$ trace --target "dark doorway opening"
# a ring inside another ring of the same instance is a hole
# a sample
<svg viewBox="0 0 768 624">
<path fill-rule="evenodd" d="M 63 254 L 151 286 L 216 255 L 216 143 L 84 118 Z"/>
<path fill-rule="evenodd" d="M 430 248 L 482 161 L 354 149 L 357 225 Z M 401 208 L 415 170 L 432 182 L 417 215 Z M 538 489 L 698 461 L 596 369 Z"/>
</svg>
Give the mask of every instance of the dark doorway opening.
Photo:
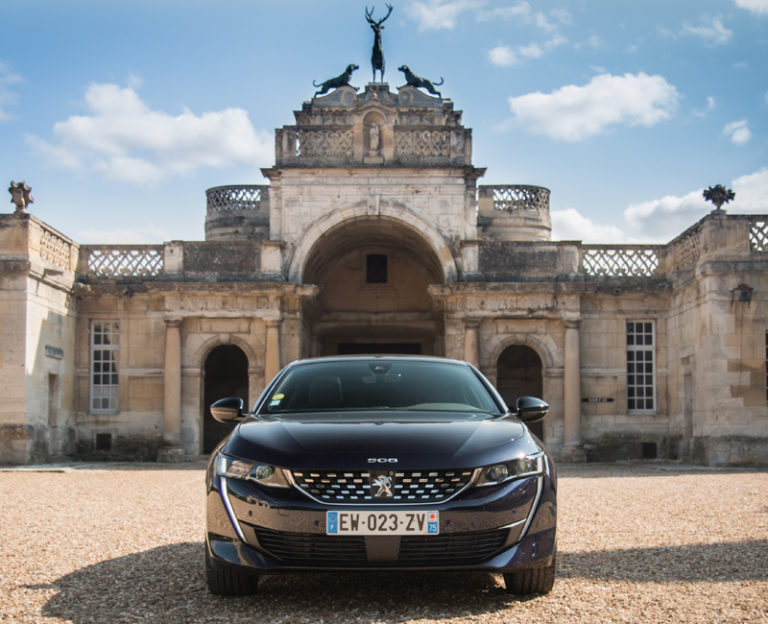
<svg viewBox="0 0 768 624">
<path fill-rule="evenodd" d="M 527 395 L 543 398 L 542 365 L 541 359 L 532 348 L 525 346 L 511 346 L 504 350 L 498 360 L 497 375 L 497 388 L 510 409 L 514 407 L 515 400 L 520 396 Z M 543 422 L 529 424 L 529 428 L 538 438 L 543 440 Z"/>
<path fill-rule="evenodd" d="M 338 355 L 345 355 L 372 354 L 392 354 L 415 355 L 421 354 L 421 345 L 418 343 L 338 343 Z"/>
<path fill-rule="evenodd" d="M 225 397 L 239 397 L 243 399 L 248 407 L 248 363 L 247 356 L 239 347 L 232 345 L 222 345 L 213 349 L 206 359 L 204 369 L 203 432 L 203 453 L 209 454 L 216 446 L 233 428 L 235 424 L 218 422 L 211 416 L 210 406 L 215 400 Z"/>
</svg>

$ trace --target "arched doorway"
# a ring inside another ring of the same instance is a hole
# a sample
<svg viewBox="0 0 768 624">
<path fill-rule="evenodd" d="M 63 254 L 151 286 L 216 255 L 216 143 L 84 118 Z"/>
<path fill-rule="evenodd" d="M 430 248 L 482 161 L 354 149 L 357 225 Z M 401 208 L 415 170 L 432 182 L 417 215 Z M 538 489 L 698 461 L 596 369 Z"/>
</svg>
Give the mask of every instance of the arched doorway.
<svg viewBox="0 0 768 624">
<path fill-rule="evenodd" d="M 204 366 L 203 433 L 203 453 L 209 454 L 215 447 L 233 428 L 233 424 L 217 422 L 210 414 L 210 405 L 217 399 L 230 396 L 241 397 L 248 406 L 248 359 L 244 352 L 238 347 L 234 345 L 222 345 L 213 349 L 206 358 Z"/>
<path fill-rule="evenodd" d="M 317 285 L 320 292 L 305 316 L 309 321 L 312 345 L 310 351 L 314 355 L 327 355 L 361 353 L 384 353 L 443 354 L 442 318 L 436 311 L 428 291 L 428 285 L 445 281 L 442 264 L 426 239 L 412 228 L 395 220 L 378 217 L 356 217 L 333 227 L 320 237 L 309 253 L 303 272 L 303 282 Z"/>
<path fill-rule="evenodd" d="M 542 374 L 542 362 L 535 350 L 527 346 L 515 345 L 507 348 L 499 355 L 497 373 L 497 388 L 507 404 L 513 406 L 515 401 L 519 396 L 528 395 L 542 398 L 543 389 Z M 530 430 L 543 441 L 543 423 L 539 422 L 529 425 Z"/>
</svg>

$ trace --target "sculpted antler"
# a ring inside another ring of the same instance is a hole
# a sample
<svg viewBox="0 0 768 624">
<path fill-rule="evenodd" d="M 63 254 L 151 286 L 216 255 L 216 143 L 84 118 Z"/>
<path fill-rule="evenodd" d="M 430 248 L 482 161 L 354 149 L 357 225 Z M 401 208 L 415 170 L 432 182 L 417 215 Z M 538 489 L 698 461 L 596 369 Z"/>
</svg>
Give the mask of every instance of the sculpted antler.
<svg viewBox="0 0 768 624">
<path fill-rule="evenodd" d="M 387 14 L 384 17 L 377 21 L 373 19 L 373 12 L 375 9 L 375 5 L 370 11 L 366 5 L 365 12 L 366 18 L 369 24 L 377 27 L 381 25 L 389 16 L 393 10 L 393 6 L 389 4 L 385 4 L 388 10 Z"/>
</svg>

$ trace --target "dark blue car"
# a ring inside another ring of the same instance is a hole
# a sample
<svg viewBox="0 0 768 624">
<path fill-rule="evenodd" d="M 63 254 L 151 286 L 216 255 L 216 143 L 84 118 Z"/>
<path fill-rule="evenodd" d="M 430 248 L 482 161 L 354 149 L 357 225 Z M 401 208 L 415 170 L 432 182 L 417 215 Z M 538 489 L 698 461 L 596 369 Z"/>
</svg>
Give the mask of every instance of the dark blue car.
<svg viewBox="0 0 768 624">
<path fill-rule="evenodd" d="M 255 592 L 260 574 L 299 571 L 467 570 L 503 573 L 508 592 L 519 594 L 548 593 L 554 584 L 556 561 L 556 480 L 553 460 L 525 423 L 543 419 L 549 407 L 544 401 L 521 396 L 511 412 L 491 384 L 477 369 L 465 362 L 429 357 L 351 356 L 296 361 L 285 367 L 266 388 L 251 413 L 245 413 L 242 399 L 225 397 L 212 405 L 211 414 L 219 421 L 241 421 L 211 455 L 207 475 L 206 567 L 208 587 L 213 594 L 235 595 Z"/>
</svg>

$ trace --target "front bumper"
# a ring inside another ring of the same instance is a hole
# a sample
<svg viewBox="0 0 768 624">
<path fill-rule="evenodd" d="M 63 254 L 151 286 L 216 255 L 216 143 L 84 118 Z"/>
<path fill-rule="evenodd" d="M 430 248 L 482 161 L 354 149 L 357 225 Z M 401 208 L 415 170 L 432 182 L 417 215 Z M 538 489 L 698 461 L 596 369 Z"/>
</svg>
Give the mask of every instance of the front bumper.
<svg viewBox="0 0 768 624">
<path fill-rule="evenodd" d="M 548 475 L 518 479 L 496 486 L 470 488 L 453 500 L 425 507 L 440 512 L 440 535 L 376 536 L 330 536 L 325 534 L 326 511 L 333 508 L 313 500 L 293 488 L 269 488 L 250 482 L 210 475 L 207 496 L 207 547 L 211 562 L 215 565 L 234 566 L 244 571 L 259 573 L 305 570 L 321 571 L 364 570 L 480 570 L 507 573 L 516 569 L 549 565 L 555 552 L 556 540 L 556 497 L 554 484 Z M 414 506 L 354 506 L 355 510 L 414 510 Z"/>
</svg>

